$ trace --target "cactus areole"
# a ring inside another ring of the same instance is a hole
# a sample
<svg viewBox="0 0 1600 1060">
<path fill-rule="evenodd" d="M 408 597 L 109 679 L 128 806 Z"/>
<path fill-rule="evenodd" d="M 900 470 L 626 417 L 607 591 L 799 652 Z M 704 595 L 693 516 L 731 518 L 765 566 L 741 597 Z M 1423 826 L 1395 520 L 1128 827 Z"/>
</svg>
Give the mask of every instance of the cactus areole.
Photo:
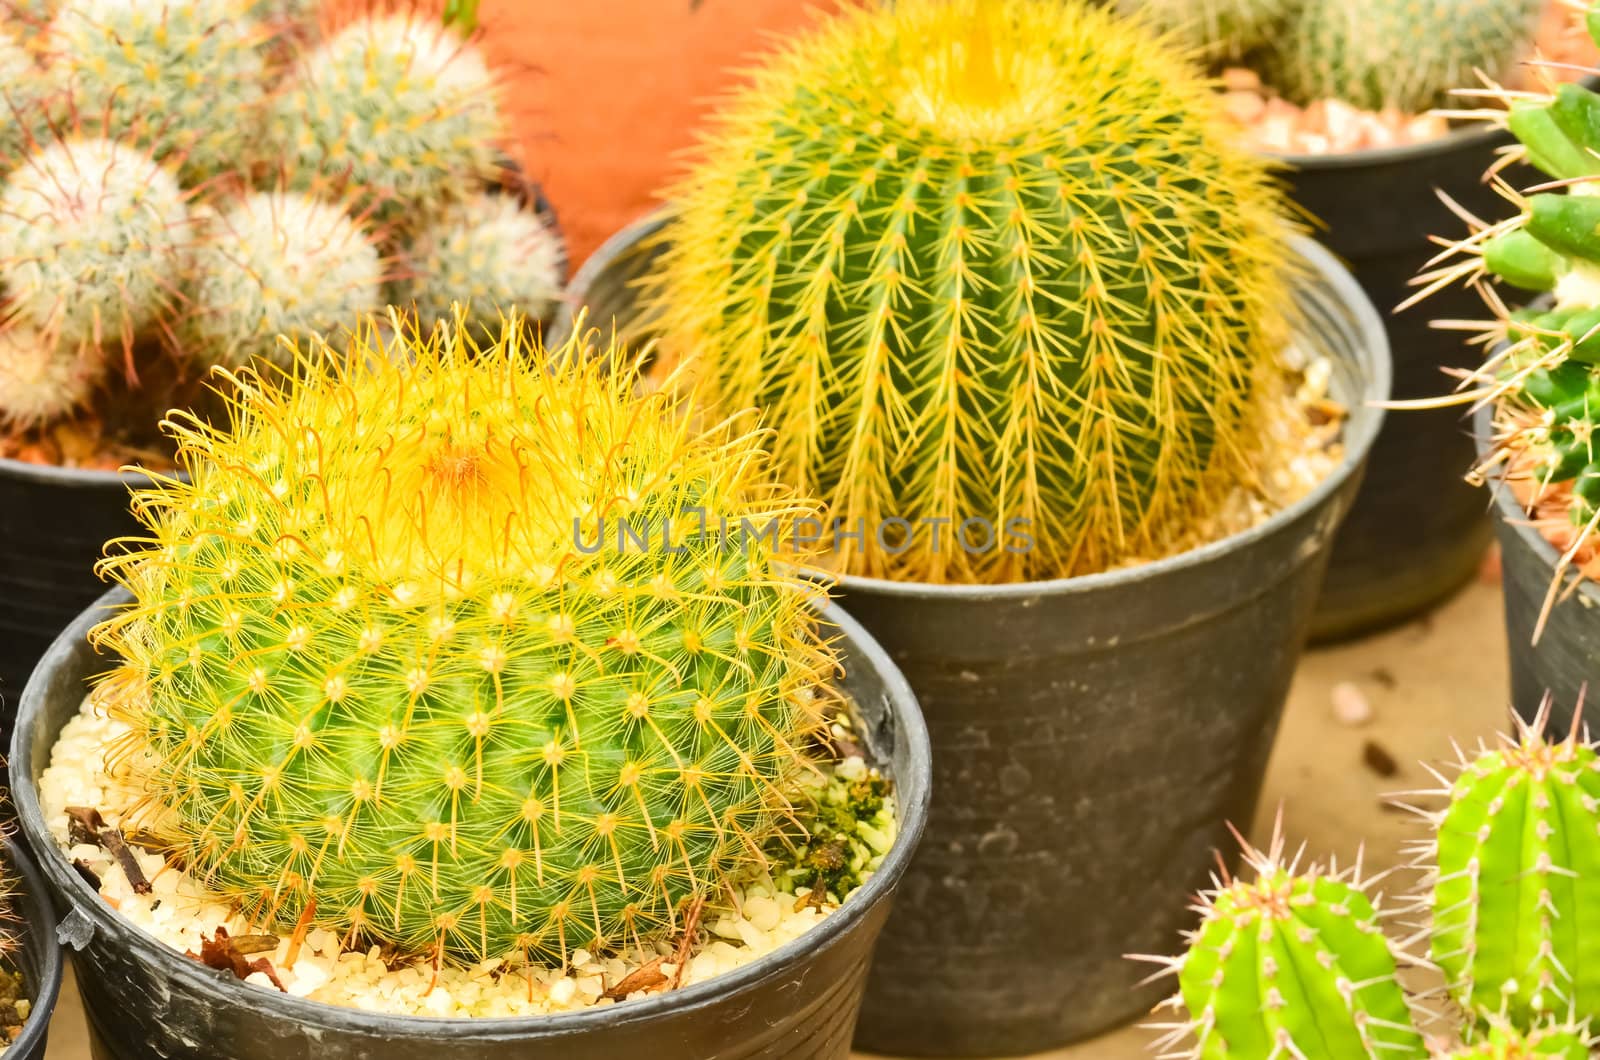
<svg viewBox="0 0 1600 1060">
<path fill-rule="evenodd" d="M 1255 470 L 1262 373 L 1275 364 L 1286 340 L 1285 222 L 1263 162 L 1236 148 L 1210 86 L 1146 29 L 1078 0 L 907 0 L 889 8 L 848 12 L 791 45 L 724 109 L 675 199 L 669 249 L 654 289 L 671 352 L 694 358 L 699 378 L 726 412 L 759 407 L 776 432 L 774 451 L 789 482 L 826 500 L 831 518 L 848 529 L 866 528 L 863 547 L 838 538 L 846 572 L 925 582 L 1013 582 L 1083 574 L 1164 549 Z M 971 519 L 1030 530 L 1032 547 L 963 549 L 936 533 L 907 534 L 897 521 L 960 527 Z"/>
<path fill-rule="evenodd" d="M 766 484 L 758 436 L 692 428 L 677 398 L 634 395 L 635 373 L 574 340 L 557 352 L 525 348 L 515 323 L 498 343 L 475 347 L 458 325 L 383 345 L 369 330 L 338 356 L 322 347 L 321 377 L 306 360 L 297 379 L 240 374 L 229 426 L 174 425 L 189 483 L 170 482 L 135 499 L 155 549 L 105 563 L 137 601 L 97 633 L 124 661 L 98 691 L 134 728 L 132 749 L 154 756 L 146 784 L 188 866 L 251 915 L 283 924 L 311 923 L 413 952 L 473 961 L 497 957 L 561 959 L 576 946 L 599 952 L 676 931 L 687 899 L 717 895 L 786 819 L 785 785 L 810 764 L 804 749 L 821 713 L 832 653 L 818 637 L 807 584 L 775 567 L 765 536 L 718 533 L 719 520 L 776 520 L 810 511 Z M 638 548 L 590 547 L 624 517 L 632 527 L 699 524 L 713 529 Z"/>
</svg>

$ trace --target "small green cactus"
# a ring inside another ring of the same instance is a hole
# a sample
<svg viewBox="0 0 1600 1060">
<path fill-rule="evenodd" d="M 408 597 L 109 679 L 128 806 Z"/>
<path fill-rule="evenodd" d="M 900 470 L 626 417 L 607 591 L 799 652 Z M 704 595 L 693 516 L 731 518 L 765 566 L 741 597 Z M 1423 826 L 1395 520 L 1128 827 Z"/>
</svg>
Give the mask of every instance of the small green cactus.
<svg viewBox="0 0 1600 1060">
<path fill-rule="evenodd" d="M 1166 1006 L 1188 1014 L 1157 1046 L 1162 1049 L 1193 1047 L 1186 1055 L 1198 1060 L 1282 1060 L 1293 1057 L 1347 1060 L 1424 1060 L 1429 1054 L 1423 1037 L 1416 1028 L 1411 1007 L 1397 979 L 1397 952 L 1382 929 L 1382 916 L 1359 872 L 1299 868 L 1297 859 L 1285 861 L 1281 832 L 1265 853 L 1245 845 L 1246 862 L 1255 880 L 1221 878 L 1216 889 L 1200 896 L 1201 926 L 1189 936 L 1188 951 L 1178 958 L 1141 958 L 1163 964 L 1179 979 L 1179 993 Z"/>
<path fill-rule="evenodd" d="M 1582 1028 L 1554 1024 L 1523 1033 L 1503 1021 L 1497 1020 L 1491 1028 L 1476 1041 L 1441 1056 L 1438 1060 L 1541 1060 L 1548 1057 L 1557 1060 L 1589 1060 L 1593 1041 Z"/>
<path fill-rule="evenodd" d="M 671 195 L 676 215 L 647 298 L 661 315 L 667 353 L 693 358 L 702 383 L 724 412 L 763 409 L 786 477 L 805 493 L 823 496 L 834 520 L 861 545 L 842 541 L 840 563 L 850 573 L 932 582 L 1000 582 L 1072 576 L 1167 550 L 1256 470 L 1262 385 L 1287 343 L 1286 214 L 1263 160 L 1239 148 L 1208 82 L 1174 64 L 1145 28 L 1078 0 L 903 0 L 886 9 L 853 9 L 792 44 L 728 104 L 689 175 Z"/>
<path fill-rule="evenodd" d="M 409 221 L 419 214 L 430 216 L 492 174 L 506 129 L 499 107 L 497 83 L 479 49 L 430 16 L 377 14 L 357 20 L 302 59 L 272 106 L 272 138 L 286 160 L 286 176 L 305 191 L 324 181 L 341 182 L 364 207 L 376 207 L 387 221 Z"/>
<path fill-rule="evenodd" d="M 409 275 L 397 285 L 395 303 L 415 308 L 423 328 L 451 319 L 451 303 L 457 300 L 468 307 L 468 316 L 497 331 L 499 315 L 516 311 L 533 322 L 547 317 L 560 293 L 564 255 L 559 235 L 541 218 L 510 195 L 481 192 L 446 209 L 439 217 L 418 231 L 407 252 Z"/>
<path fill-rule="evenodd" d="M 105 372 L 105 361 L 95 349 L 65 344 L 27 324 L 14 322 L 0 327 L 0 421 L 7 429 L 22 430 L 33 428 L 63 417 L 86 404 L 95 386 Z"/>
<path fill-rule="evenodd" d="M 1123 12 L 1148 18 L 1156 28 L 1168 33 L 1206 62 L 1239 58 L 1266 45 L 1274 39 L 1299 0 L 1116 0 L 1115 6 Z"/>
<path fill-rule="evenodd" d="M 1519 720 L 1517 738 L 1462 762 L 1459 775 L 1448 786 L 1449 806 L 1435 818 L 1437 840 L 1424 862 L 1431 871 L 1431 958 L 1445 972 L 1452 997 L 1466 1010 L 1481 1017 L 1503 1017 L 1519 1028 L 1531 1028 L 1553 1015 L 1572 1015 L 1581 1020 L 1600 1018 L 1600 963 L 1594 959 L 1594 937 L 1588 925 L 1600 905 L 1600 755 L 1579 738 L 1576 721 L 1568 738 L 1556 742 L 1545 737 L 1548 701 L 1532 725 Z"/>
<path fill-rule="evenodd" d="M 0 277 L 19 317 L 68 345 L 108 343 L 119 337 L 125 345 L 174 301 L 177 278 L 185 274 L 190 233 L 188 201 L 175 176 L 137 146 L 110 140 L 73 138 L 36 149 L 0 186 Z"/>
<path fill-rule="evenodd" d="M 576 337 L 560 350 L 524 347 L 525 330 L 511 320 L 497 342 L 479 348 L 459 321 L 420 338 L 401 323 L 394 343 L 377 348 L 368 329 L 339 351 L 316 345 L 290 379 L 244 371 L 226 427 L 186 420 L 176 429 L 187 477 L 140 493 L 134 505 L 159 547 L 104 561 L 136 602 L 97 633 L 125 662 L 99 692 L 152 757 L 150 794 L 172 819 L 189 869 L 258 918 L 311 925 L 469 962 L 512 956 L 564 959 L 575 946 L 601 952 L 672 933 L 688 899 L 720 896 L 782 824 L 790 784 L 815 768 L 806 749 L 829 704 L 825 683 L 834 661 L 809 606 L 816 590 L 783 564 L 766 536 L 718 530 L 818 513 L 769 485 L 757 434 L 734 437 L 726 424 L 700 434 L 689 407 L 665 392 L 640 396 L 636 363 L 615 348 L 599 354 Z"/>
<path fill-rule="evenodd" d="M 128 138 L 148 148 L 158 161 L 175 163 L 186 183 L 197 184 L 242 167 L 259 153 L 264 127 L 267 77 L 263 46 L 269 32 L 249 17 L 247 0 L 65 0 L 49 29 L 47 60 L 65 72 L 76 122 L 83 133 Z"/>
<path fill-rule="evenodd" d="M 293 355 L 280 336 L 293 344 L 317 334 L 335 336 L 381 310 L 385 267 L 372 237 L 340 207 L 297 192 L 253 193 L 205 220 L 194 256 L 194 281 L 186 318 L 186 338 L 207 362 L 237 367 L 258 358 L 287 364 Z"/>
<path fill-rule="evenodd" d="M 1393 108 L 1412 113 L 1428 110 L 1444 101 L 1451 89 L 1477 87 L 1477 70 L 1491 77 L 1504 76 L 1530 44 L 1545 0 L 1307 0 L 1278 37 L 1276 54 L 1270 63 L 1269 80 L 1293 101 L 1305 105 L 1328 98 L 1373 110 Z"/>
</svg>

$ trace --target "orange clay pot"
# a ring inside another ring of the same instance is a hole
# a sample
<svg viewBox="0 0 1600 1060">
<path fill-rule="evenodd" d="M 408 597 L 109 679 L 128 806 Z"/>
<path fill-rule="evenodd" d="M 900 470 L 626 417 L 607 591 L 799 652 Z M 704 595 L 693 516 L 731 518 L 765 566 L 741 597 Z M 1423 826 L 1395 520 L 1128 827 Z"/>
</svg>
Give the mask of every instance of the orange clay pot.
<svg viewBox="0 0 1600 1060">
<path fill-rule="evenodd" d="M 715 98 L 742 80 L 734 68 L 746 69 L 753 58 L 840 5 L 838 0 L 702 0 L 693 8 L 690 0 L 481 0 L 484 46 L 511 83 L 511 109 L 526 171 L 545 186 L 568 240 L 574 268 L 606 237 L 658 204 L 657 194 L 682 170 L 677 154 L 689 145 Z"/>
</svg>

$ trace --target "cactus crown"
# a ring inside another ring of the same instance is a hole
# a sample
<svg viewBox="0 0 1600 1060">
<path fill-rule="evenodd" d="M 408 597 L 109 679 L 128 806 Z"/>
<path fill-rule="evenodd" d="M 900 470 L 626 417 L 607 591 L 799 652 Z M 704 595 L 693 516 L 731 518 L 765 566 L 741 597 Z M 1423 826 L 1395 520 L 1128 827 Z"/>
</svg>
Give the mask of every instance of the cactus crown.
<svg viewBox="0 0 1600 1060">
<path fill-rule="evenodd" d="M 1179 979 L 1180 991 L 1167 1005 L 1188 1014 L 1157 1046 L 1165 1051 L 1191 1042 L 1194 1060 L 1278 1060 L 1285 1057 L 1426 1058 L 1427 1051 L 1397 978 L 1396 952 L 1382 931 L 1379 907 L 1368 892 L 1373 882 L 1361 880 L 1359 862 L 1352 871 L 1299 867 L 1300 855 L 1285 859 L 1281 828 L 1266 853 L 1244 844 L 1246 865 L 1256 874 L 1253 881 L 1223 875 L 1197 905 L 1203 923 L 1189 937 L 1189 949 L 1181 958 L 1145 958 L 1165 965 Z"/>
<path fill-rule="evenodd" d="M 1579 737 L 1577 721 L 1565 740 L 1551 741 L 1544 735 L 1550 708 L 1548 701 L 1532 725 L 1519 720 L 1517 737 L 1462 762 L 1458 776 L 1448 784 L 1449 806 L 1435 818 L 1436 842 L 1424 856 L 1431 891 L 1431 959 L 1445 972 L 1452 997 L 1466 1010 L 1481 1017 L 1503 1017 L 1522 1029 L 1536 1026 L 1552 1015 L 1572 1014 L 1581 1019 L 1600 1019 L 1600 971 L 1589 957 L 1586 923 L 1593 910 L 1600 909 L 1600 755 Z"/>
<path fill-rule="evenodd" d="M 1285 224 L 1264 163 L 1234 148 L 1207 83 L 1179 68 L 1147 31 L 1078 0 L 910 0 L 885 10 L 848 12 L 790 46 L 726 107 L 689 176 L 675 190 L 670 246 L 651 290 L 672 352 L 694 353 L 700 380 L 723 409 L 761 408 L 776 431 L 775 452 L 789 480 L 826 500 L 837 523 L 866 527 L 866 544 L 840 557 L 847 571 L 927 581 L 1010 581 L 1078 574 L 1170 548 L 1192 521 L 1252 471 L 1261 374 L 1286 341 Z M 975 519 L 993 528 L 1025 521 L 1037 539 L 1034 548 L 958 548 L 938 529 L 895 537 L 894 519 L 953 527 Z"/>
<path fill-rule="evenodd" d="M 716 896 L 782 822 L 785 786 L 810 765 L 806 750 L 832 660 L 815 627 L 808 584 L 774 566 L 769 540 L 716 529 L 811 511 L 766 483 L 758 437 L 688 427 L 683 404 L 663 394 L 635 397 L 636 371 L 620 351 L 597 352 L 576 338 L 557 351 L 526 347 L 514 321 L 500 341 L 478 348 L 458 321 L 421 339 L 396 319 L 402 337 L 385 347 L 368 328 L 339 356 L 323 345 L 293 378 L 240 373 L 229 426 L 173 425 L 190 482 L 171 481 L 136 498 L 154 550 L 104 561 L 137 602 L 98 633 L 126 661 L 99 692 L 133 728 L 133 749 L 153 756 L 146 784 L 187 864 L 249 913 L 471 961 L 510 955 L 563 958 L 576 945 L 601 951 L 668 932 L 689 896 Z M 648 545 L 601 544 L 623 518 Z"/>
</svg>

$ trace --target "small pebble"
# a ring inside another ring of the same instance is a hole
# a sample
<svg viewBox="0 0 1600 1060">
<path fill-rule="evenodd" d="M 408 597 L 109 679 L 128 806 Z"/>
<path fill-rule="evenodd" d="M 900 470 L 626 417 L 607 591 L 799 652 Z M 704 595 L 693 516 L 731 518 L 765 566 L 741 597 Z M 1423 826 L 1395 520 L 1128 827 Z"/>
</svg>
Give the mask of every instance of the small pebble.
<svg viewBox="0 0 1600 1060">
<path fill-rule="evenodd" d="M 1331 699 L 1335 717 L 1342 724 L 1352 727 L 1367 725 L 1373 719 L 1373 712 L 1369 699 L 1355 683 L 1344 681 L 1335 685 L 1331 691 Z"/>
</svg>

